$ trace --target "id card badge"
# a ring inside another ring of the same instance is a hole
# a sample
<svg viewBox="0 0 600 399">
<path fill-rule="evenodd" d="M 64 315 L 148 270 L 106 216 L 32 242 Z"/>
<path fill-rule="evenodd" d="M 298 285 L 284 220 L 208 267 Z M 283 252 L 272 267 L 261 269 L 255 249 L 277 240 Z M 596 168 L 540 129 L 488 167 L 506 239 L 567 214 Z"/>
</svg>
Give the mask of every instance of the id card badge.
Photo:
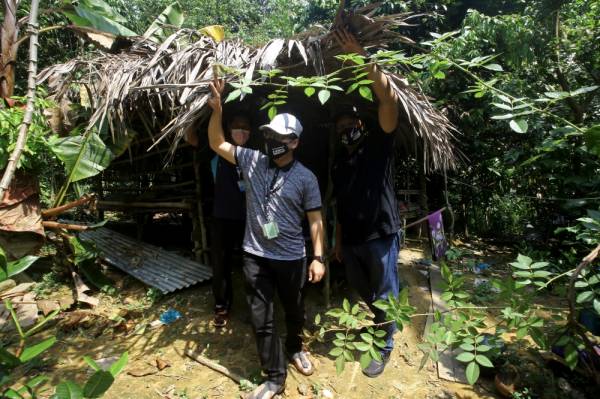
<svg viewBox="0 0 600 399">
<path fill-rule="evenodd" d="M 242 193 L 246 191 L 246 187 L 245 182 L 244 180 L 238 180 L 237 182 L 240 193 L 241 191 Z"/>
<path fill-rule="evenodd" d="M 277 237 L 279 233 L 278 225 L 274 220 L 270 222 L 262 225 L 263 233 L 264 237 L 268 239 L 273 239 Z"/>
</svg>

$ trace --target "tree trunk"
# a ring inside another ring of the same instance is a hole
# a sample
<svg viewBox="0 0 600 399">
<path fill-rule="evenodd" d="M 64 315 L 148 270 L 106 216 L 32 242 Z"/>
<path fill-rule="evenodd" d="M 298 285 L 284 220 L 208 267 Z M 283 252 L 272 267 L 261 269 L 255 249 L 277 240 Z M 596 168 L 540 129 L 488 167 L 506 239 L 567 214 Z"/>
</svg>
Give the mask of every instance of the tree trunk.
<svg viewBox="0 0 600 399">
<path fill-rule="evenodd" d="M 0 32 L 1 53 L 0 60 L 0 97 L 4 98 L 13 96 L 15 81 L 15 68 L 18 46 L 17 42 L 18 32 L 17 18 L 16 13 L 19 2 L 19 0 L 4 0 L 4 18 Z"/>
<path fill-rule="evenodd" d="M 37 14 L 38 12 L 39 0 L 32 0 L 31 5 L 28 29 L 31 34 L 30 41 L 29 56 L 28 79 L 27 103 L 23 121 L 20 126 L 16 145 L 9 158 L 7 165 L 0 183 L 0 201 L 4 198 L 4 194 L 10 185 L 20 157 L 26 143 L 28 131 L 31 124 L 34 110 L 35 95 L 36 89 L 38 35 Z"/>
</svg>

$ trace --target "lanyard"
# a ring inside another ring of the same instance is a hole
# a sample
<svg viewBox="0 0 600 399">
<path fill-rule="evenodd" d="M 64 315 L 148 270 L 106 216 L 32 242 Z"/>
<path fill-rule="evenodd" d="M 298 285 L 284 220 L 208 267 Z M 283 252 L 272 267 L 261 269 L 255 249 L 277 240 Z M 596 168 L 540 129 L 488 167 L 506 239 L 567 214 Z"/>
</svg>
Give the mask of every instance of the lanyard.
<svg viewBox="0 0 600 399">
<path fill-rule="evenodd" d="M 270 183 L 266 188 L 265 193 L 265 199 L 263 205 L 263 211 L 264 215 L 267 220 L 273 220 L 269 215 L 268 208 L 272 196 L 282 189 L 286 182 L 288 177 L 296 165 L 296 160 L 284 176 L 279 185 L 275 186 L 277 179 L 279 176 L 280 168 L 276 168 L 275 172 L 272 179 Z M 267 163 L 266 170 L 266 176 L 268 177 L 269 168 Z"/>
</svg>

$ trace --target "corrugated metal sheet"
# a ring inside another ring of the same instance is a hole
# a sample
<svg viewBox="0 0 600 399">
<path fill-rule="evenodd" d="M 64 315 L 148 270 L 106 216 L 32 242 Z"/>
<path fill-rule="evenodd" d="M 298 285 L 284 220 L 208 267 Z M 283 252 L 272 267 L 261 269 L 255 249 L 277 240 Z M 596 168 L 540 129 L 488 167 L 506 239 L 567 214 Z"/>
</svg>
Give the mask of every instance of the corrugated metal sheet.
<svg viewBox="0 0 600 399">
<path fill-rule="evenodd" d="M 164 250 L 153 245 L 138 241 L 130 237 L 106 228 L 99 228 L 79 233 L 81 237 L 95 242 L 98 248 L 102 253 L 102 257 L 107 263 L 120 269 L 148 285 L 167 293 L 175 291 L 212 278 L 212 271 L 210 267 Z"/>
</svg>

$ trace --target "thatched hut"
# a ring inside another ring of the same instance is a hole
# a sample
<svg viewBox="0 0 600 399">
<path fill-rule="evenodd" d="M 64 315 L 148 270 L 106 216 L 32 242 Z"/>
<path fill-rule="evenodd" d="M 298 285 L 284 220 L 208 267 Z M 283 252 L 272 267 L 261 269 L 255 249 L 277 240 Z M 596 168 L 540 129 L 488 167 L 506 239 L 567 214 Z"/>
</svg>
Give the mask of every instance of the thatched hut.
<svg viewBox="0 0 600 399">
<path fill-rule="evenodd" d="M 207 247 L 204 216 L 210 197 L 206 166 L 209 150 L 191 151 L 182 138 L 185 131 L 194 126 L 202 130 L 210 112 L 206 105 L 209 94 L 208 86 L 213 77 L 213 64 L 219 64 L 242 70 L 248 79 L 260 78 L 259 70 L 282 69 L 288 76 L 305 76 L 324 75 L 340 67 L 340 61 L 334 57 L 341 52 L 330 30 L 319 26 L 291 39 L 274 39 L 259 48 L 248 47 L 238 40 L 217 41 L 196 31 L 179 30 L 159 45 L 141 37 L 116 53 L 100 52 L 93 57 L 80 58 L 49 68 L 40 74 L 39 81 L 47 83 L 56 99 L 67 98 L 90 107 L 92 114 L 87 128 L 108 126 L 113 139 L 129 138 L 129 149 L 106 170 L 98 181 L 101 207 L 153 212 L 164 211 L 192 212 L 193 224 L 197 227 L 196 254 L 204 253 Z M 426 172 L 452 168 L 456 162 L 451 125 L 446 116 L 432 105 L 428 98 L 398 75 L 389 72 L 390 80 L 399 99 L 400 116 L 399 133 L 403 156 L 417 159 L 422 184 Z M 281 106 L 295 112 L 306 128 L 298 156 L 319 178 L 323 194 L 327 193 L 329 160 L 333 151 L 329 119 L 330 108 L 345 93 L 336 91 L 324 107 L 313 97 L 307 98 L 302 91 L 291 88 L 288 92 L 287 104 Z M 365 48 L 382 48 L 390 41 L 407 43 L 411 40 L 395 31 L 397 27 L 408 26 L 409 14 L 373 16 L 373 7 L 367 7 L 346 15 L 338 15 L 337 22 L 347 24 Z M 259 110 L 270 90 L 269 85 L 260 85 L 241 102 L 252 112 L 257 126 L 268 118 L 266 112 Z M 240 76 L 230 72 L 222 76 L 229 82 L 239 82 Z M 375 112 L 375 104 L 366 103 L 364 109 Z"/>
</svg>

